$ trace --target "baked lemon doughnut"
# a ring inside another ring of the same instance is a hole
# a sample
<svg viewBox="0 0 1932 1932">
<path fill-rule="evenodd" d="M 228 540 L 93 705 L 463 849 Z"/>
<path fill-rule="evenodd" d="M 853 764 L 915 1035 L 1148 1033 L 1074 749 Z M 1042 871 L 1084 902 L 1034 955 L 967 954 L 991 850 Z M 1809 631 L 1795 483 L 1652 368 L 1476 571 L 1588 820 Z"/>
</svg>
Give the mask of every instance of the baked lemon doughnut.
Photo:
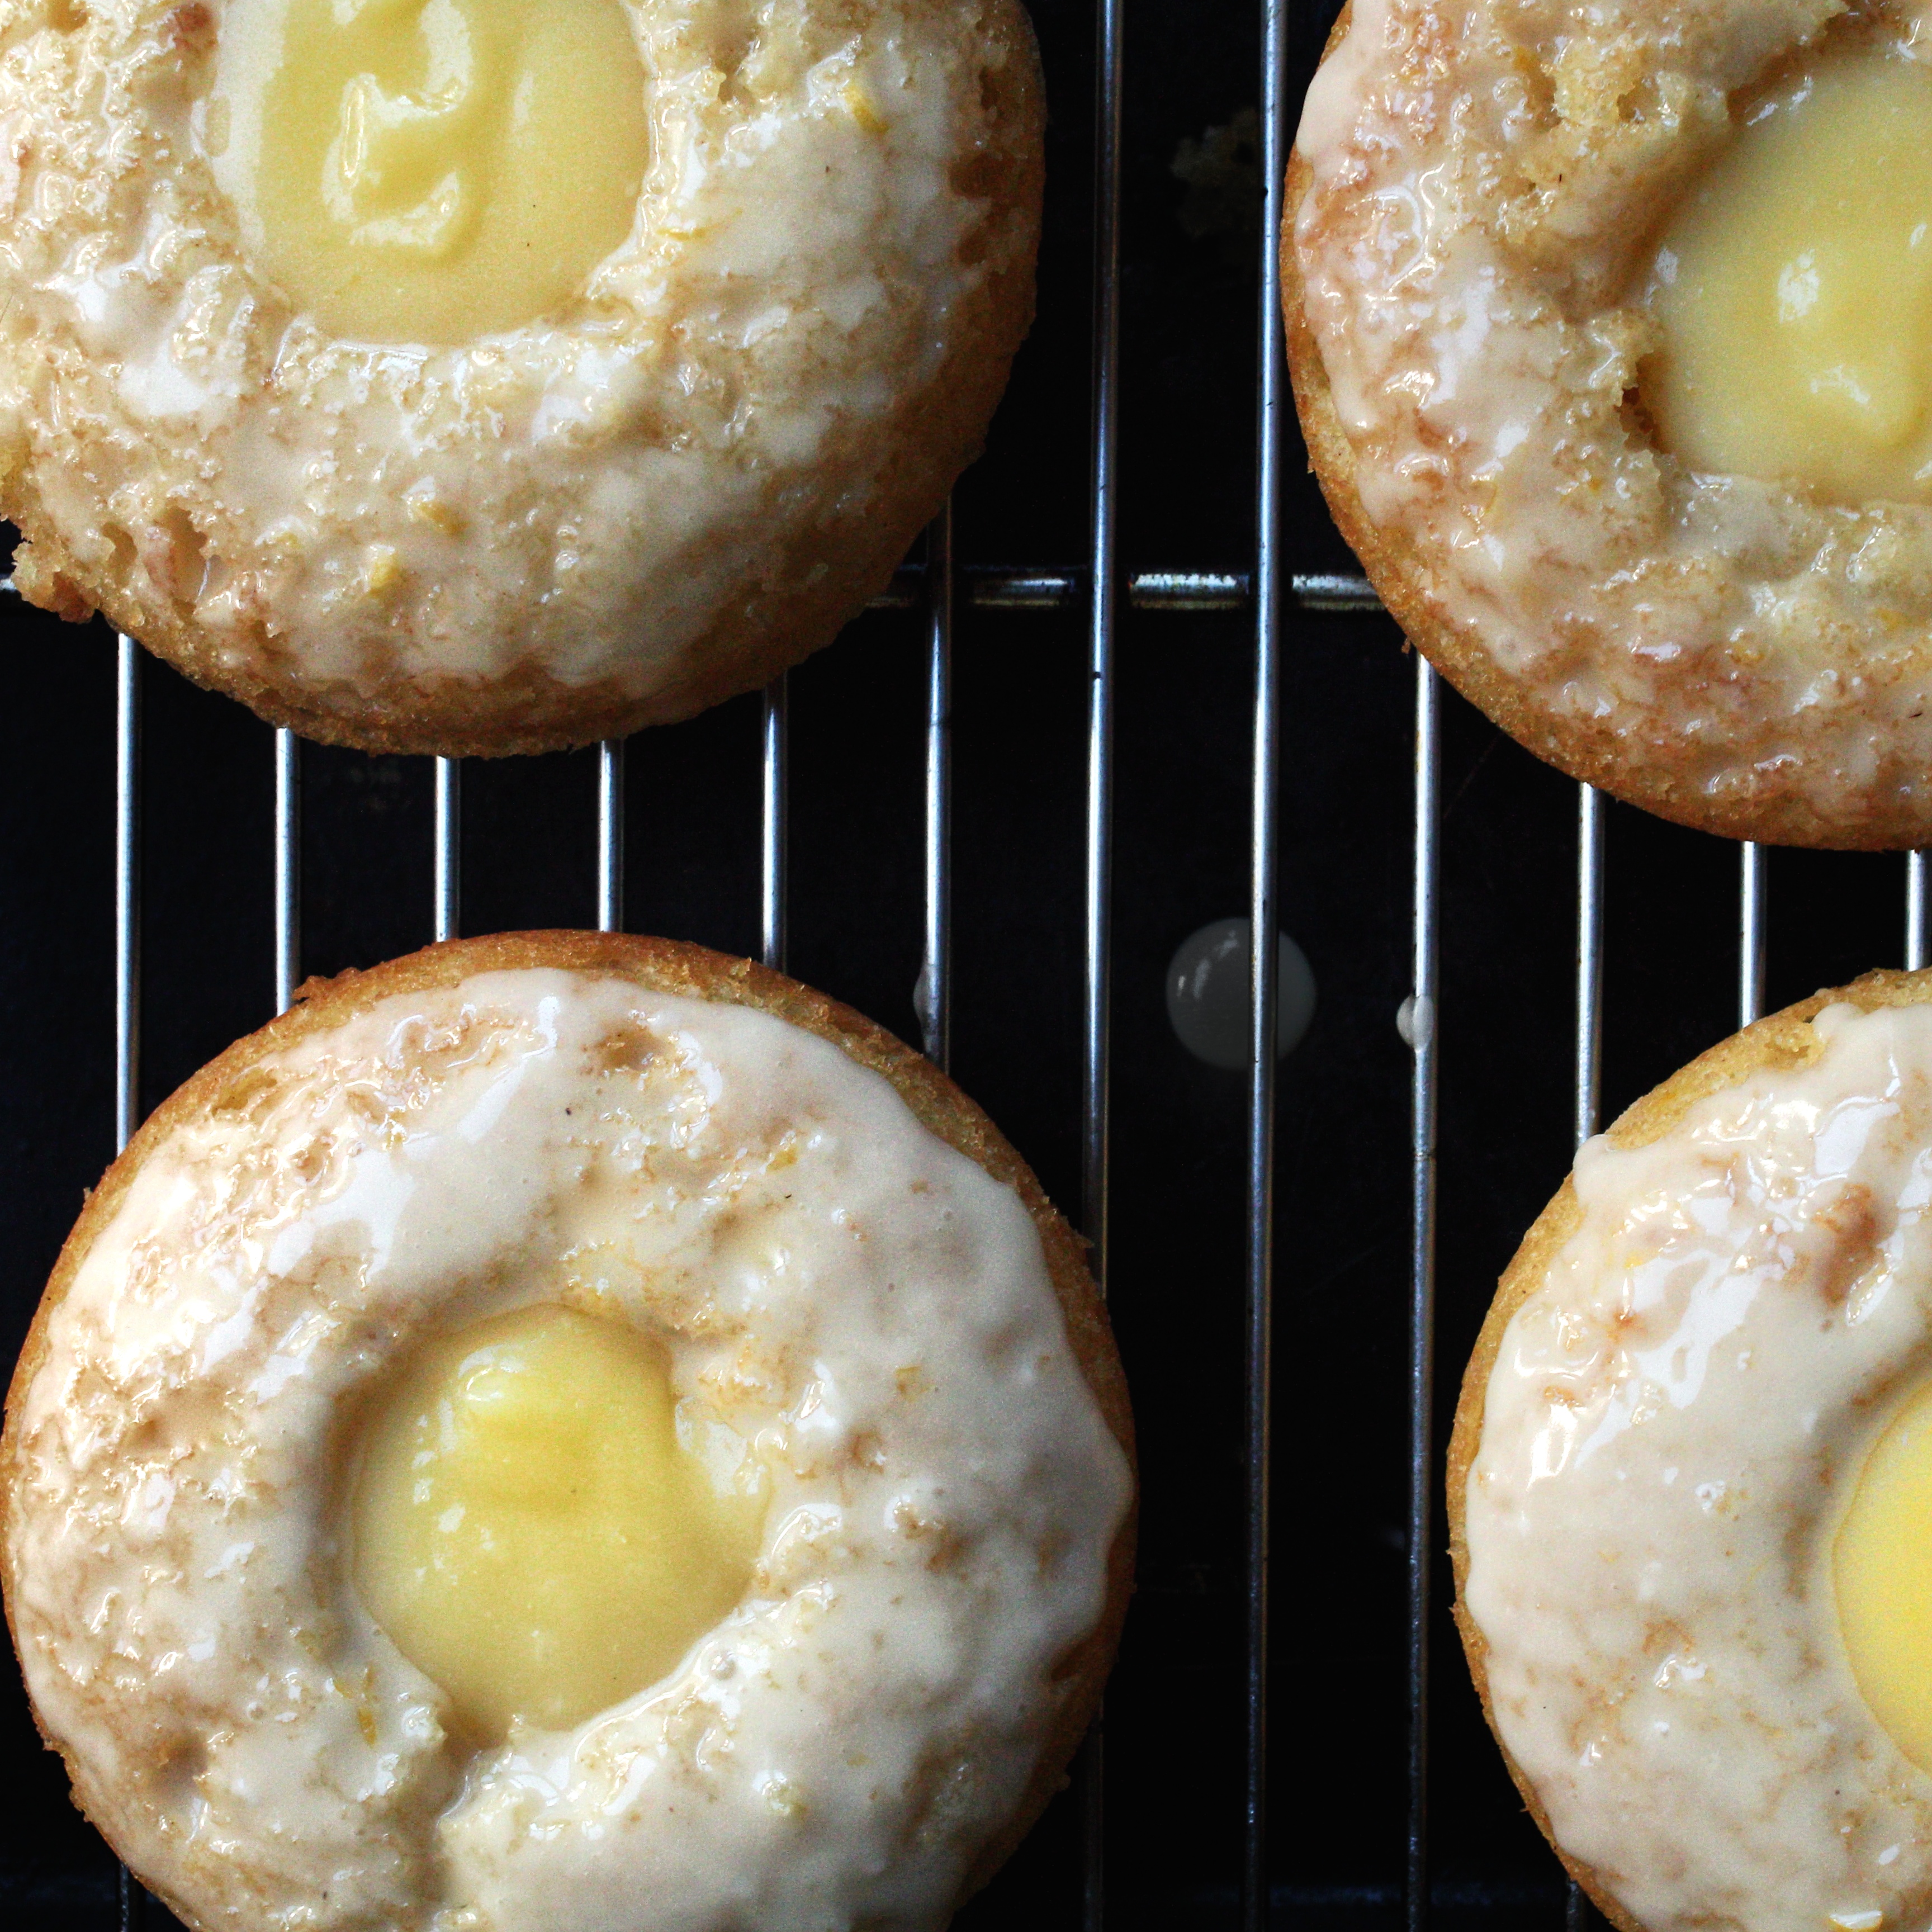
<svg viewBox="0 0 1932 1932">
<path fill-rule="evenodd" d="M 810 0 L 762 8 L 712 0 L 7 0 L 0 8 L 0 512 L 26 532 L 16 581 L 28 598 L 74 617 L 97 607 L 191 676 L 312 737 L 387 751 L 478 754 L 546 749 L 677 718 L 760 682 L 822 645 L 878 590 L 978 446 L 1030 314 L 1042 176 L 1042 103 L 1032 32 L 1017 0 Z"/>
<path fill-rule="evenodd" d="M 1922 1925 L 1932 1894 L 1932 974 L 1880 973 L 1760 1022 L 1682 1070 L 1588 1145 L 1507 1271 L 1467 1372 L 1452 1440 L 1448 1484 L 1460 1625 L 1484 1706 L 1530 1808 L 1574 1874 L 1624 1932 L 1728 1924 L 1769 1932 L 1864 1932 Z"/>
<path fill-rule="evenodd" d="M 1132 1556 L 1130 1425 L 1117 1357 L 1076 1242 L 1008 1144 L 942 1074 L 856 1015 L 760 968 L 667 941 L 543 933 L 446 944 L 369 973 L 310 985 L 291 1012 L 226 1053 L 158 1110 L 91 1198 L 59 1262 L 14 1381 L 0 1465 L 8 1609 L 38 1720 L 69 1766 L 77 1799 L 144 1881 L 196 1928 L 566 1928 L 938 1925 L 1009 1850 L 1056 1786 L 1094 1707 L 1118 1634 Z"/>
<path fill-rule="evenodd" d="M 1291 358 L 1307 445 L 1335 517 L 1406 633 L 1455 686 L 1529 748 L 1569 772 L 1669 818 L 1733 837 L 1838 847 L 1923 846 L 1932 834 L 1932 290 L 1924 239 L 1932 218 L 1932 15 L 1915 0 L 1640 0 L 1610 8 L 1550 0 L 1355 0 L 1310 90 L 1291 167 L 1283 250 Z"/>
</svg>

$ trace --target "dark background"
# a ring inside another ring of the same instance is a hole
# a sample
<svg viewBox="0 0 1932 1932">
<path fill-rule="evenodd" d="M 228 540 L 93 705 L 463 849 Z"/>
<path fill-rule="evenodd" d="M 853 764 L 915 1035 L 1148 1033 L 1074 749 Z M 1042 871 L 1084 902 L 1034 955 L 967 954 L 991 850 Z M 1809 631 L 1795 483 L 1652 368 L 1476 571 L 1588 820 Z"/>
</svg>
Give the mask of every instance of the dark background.
<svg viewBox="0 0 1932 1932">
<path fill-rule="evenodd" d="M 1297 616 L 1286 659 L 1284 922 L 1309 953 L 1321 988 L 1312 1030 L 1286 1066 L 1280 1097 L 1272 1848 L 1278 1918 L 1378 1932 L 1399 1920 L 1403 1804 L 1408 1061 L 1394 1015 L 1408 986 L 1412 663 L 1385 619 Z M 1119 641 L 1114 1100 L 1114 1311 L 1138 1406 L 1145 1490 L 1139 1591 L 1108 1706 L 1109 1916 L 1120 1927 L 1232 1924 L 1240 1846 L 1244 1088 L 1181 1051 L 1167 1028 L 1162 974 L 1173 947 L 1202 923 L 1246 910 L 1252 620 L 1241 614 L 1125 613 Z M 1251 6 L 1128 0 L 1122 560 L 1128 570 L 1252 567 L 1258 178 L 1252 143 L 1260 22 Z M 10 1359 L 83 1191 L 112 1154 L 112 640 L 0 603 L 0 1326 Z M 1439 1416 L 1446 1418 L 1493 1281 L 1569 1161 L 1576 789 L 1448 699 L 1444 748 Z M 956 1073 L 1077 1208 L 1082 1110 L 1078 1050 L 1086 683 L 1084 614 L 962 610 L 956 653 Z M 791 970 L 916 1039 L 910 1003 L 920 945 L 923 650 L 916 615 L 868 614 L 794 675 Z M 145 666 L 145 1106 L 271 1013 L 271 734 L 226 700 Z M 985 458 L 959 493 L 957 549 L 962 562 L 1068 566 L 1084 556 L 1088 532 L 1093 19 L 1074 0 L 1035 0 L 1054 117 L 1040 316 Z M 1736 1013 L 1736 852 L 1612 806 L 1609 831 L 1605 1104 L 1612 1112 L 1728 1030 Z M 759 797 L 756 698 L 634 740 L 628 758 L 628 923 L 740 952 L 756 948 Z M 328 973 L 402 952 L 430 938 L 430 775 L 428 764 L 308 748 L 302 849 L 305 970 Z M 590 754 L 471 763 L 464 775 L 464 926 L 470 932 L 591 922 L 594 916 L 594 760 Z M 1436 1634 L 1435 1899 L 1439 1919 L 1555 1930 L 1563 1905 L 1549 1859 L 1483 1732 L 1444 1616 Z M 0 1684 L 0 1923 L 104 1928 L 114 1922 L 114 1864 L 69 1804 L 57 1762 L 38 1749 L 16 1679 Z M 1894 859 L 1778 853 L 1772 862 L 1771 1000 L 1774 1005 L 1902 952 L 1904 863 Z M 961 1924 L 1066 1927 L 1077 1922 L 1079 1830 L 1064 1802 Z M 1353 568 L 1298 464 L 1286 537 L 1297 570 Z M 1306 8 L 1299 51 L 1305 71 L 1332 8 Z"/>
</svg>

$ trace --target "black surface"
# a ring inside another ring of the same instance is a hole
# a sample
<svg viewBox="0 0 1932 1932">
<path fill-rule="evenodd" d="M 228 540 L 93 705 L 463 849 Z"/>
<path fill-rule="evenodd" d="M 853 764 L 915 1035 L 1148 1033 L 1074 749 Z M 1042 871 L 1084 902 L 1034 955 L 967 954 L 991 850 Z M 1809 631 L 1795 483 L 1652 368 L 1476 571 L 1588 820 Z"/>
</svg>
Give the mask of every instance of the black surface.
<svg viewBox="0 0 1932 1932">
<path fill-rule="evenodd" d="M 1408 976 L 1412 663 L 1385 620 L 1308 616 L 1292 623 L 1286 680 L 1285 921 L 1314 964 L 1322 1003 L 1281 1089 L 1273 1872 L 1281 1922 L 1379 1928 L 1400 1921 L 1408 1060 L 1394 1024 Z M 1195 926 L 1246 908 L 1252 636 L 1243 616 L 1128 614 L 1119 648 L 1114 1309 L 1137 1401 L 1145 1488 L 1141 1586 L 1107 1714 L 1111 1920 L 1121 1928 L 1232 1924 L 1240 1845 L 1244 1085 L 1188 1059 L 1166 1025 L 1162 968 Z M 0 612 L 7 679 L 0 710 L 0 1321 L 15 1346 L 67 1226 L 111 1150 L 112 640 L 8 604 Z M 1256 104 L 1258 25 L 1251 8 L 1136 0 L 1129 6 L 1124 560 L 1130 568 L 1246 568 L 1252 561 L 1256 278 L 1252 178 L 1184 184 L 1177 154 Z M 1568 1164 L 1576 791 L 1451 699 L 1446 721 L 1440 1290 L 1442 1420 L 1498 1268 Z M 1085 639 L 1079 614 L 965 614 L 956 655 L 956 1070 L 1070 1207 L 1077 1206 Z M 914 617 L 874 614 L 794 678 L 793 970 L 910 1036 L 920 937 L 922 658 Z M 146 665 L 146 1103 L 270 1013 L 270 733 L 238 708 Z M 1041 316 L 983 460 L 962 486 L 957 544 L 962 561 L 1062 566 L 1084 554 L 1087 525 L 1091 17 L 1070 0 L 1041 0 L 1054 122 Z M 1738 874 L 1734 848 L 1610 809 L 1605 1107 L 1617 1109 L 1733 1024 Z M 628 898 L 632 926 L 747 952 L 758 938 L 758 711 L 748 699 L 631 746 Z M 430 937 L 428 765 L 313 748 L 305 753 L 304 964 L 314 972 L 376 962 Z M 1556 1874 L 1482 1730 L 1445 1616 L 1438 1617 L 1434 1831 L 1441 1924 L 1555 1929 L 1562 1906 Z M 466 769 L 465 930 L 589 922 L 593 909 L 594 768 L 584 754 Z M 74 1813 L 10 1672 L 0 1688 L 0 1924 L 98 1929 L 114 1922 L 113 1862 Z M 1900 956 L 1903 861 L 1778 853 L 1771 864 L 1774 1004 Z M 1020 1928 L 1077 1923 L 1078 1820 L 1064 1802 L 961 1924 Z M 1297 568 L 1348 567 L 1310 484 L 1299 483 L 1288 534 Z"/>
</svg>

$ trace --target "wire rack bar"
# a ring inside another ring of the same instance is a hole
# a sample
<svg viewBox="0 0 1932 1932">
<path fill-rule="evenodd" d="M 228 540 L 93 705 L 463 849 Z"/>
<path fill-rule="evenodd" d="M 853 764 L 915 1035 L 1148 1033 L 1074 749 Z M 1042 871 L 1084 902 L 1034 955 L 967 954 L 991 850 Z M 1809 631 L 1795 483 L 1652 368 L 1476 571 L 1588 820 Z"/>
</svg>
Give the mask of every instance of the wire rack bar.
<svg viewBox="0 0 1932 1932">
<path fill-rule="evenodd" d="M 1907 854 L 1904 961 L 1907 970 L 1920 970 L 1927 963 L 1927 854 L 1919 850 Z"/>
<path fill-rule="evenodd" d="M 930 527 L 928 536 L 928 682 L 926 734 L 924 944 L 916 1002 L 926 1055 L 943 1070 L 950 1070 L 951 1052 L 951 666 L 954 596 L 952 508 L 950 501 Z"/>
<path fill-rule="evenodd" d="M 140 651 L 135 640 L 124 633 L 117 638 L 116 670 L 115 898 L 115 1147 L 117 1154 L 125 1147 L 138 1124 L 140 1046 L 140 787 L 141 758 Z"/>
<path fill-rule="evenodd" d="M 764 964 L 781 971 L 786 970 L 788 944 L 788 778 L 789 692 L 788 675 L 782 674 L 764 688 L 761 740 L 762 769 L 761 832 L 761 955 Z"/>
<path fill-rule="evenodd" d="M 434 810 L 433 892 L 434 938 L 439 942 L 458 937 L 460 926 L 460 761 L 440 758 L 434 760 Z"/>
<path fill-rule="evenodd" d="M 1246 574 L 1142 572 L 1130 575 L 1127 584 L 1128 602 L 1138 610 L 1188 611 L 1246 610 L 1255 600 L 1254 580 Z"/>
<path fill-rule="evenodd" d="M 1365 577 L 1330 574 L 1304 574 L 1293 578 L 1294 593 L 1298 603 L 1307 610 L 1336 614 L 1372 614 L 1382 612 L 1384 608 L 1377 592 Z"/>
<path fill-rule="evenodd" d="M 1739 1027 L 1748 1025 L 1762 1016 L 1764 1009 L 1768 920 L 1768 849 L 1760 844 L 1747 842 L 1740 845 L 1740 940 L 1738 974 Z"/>
<path fill-rule="evenodd" d="M 1593 787 L 1579 784 L 1577 856 L 1577 910 L 1573 1139 L 1577 1150 L 1598 1132 L 1600 1122 L 1604 973 L 1604 815 L 1602 796 Z M 1584 1894 L 1574 1880 L 1565 1880 L 1565 1932 L 1586 1932 L 1588 1906 Z"/>
<path fill-rule="evenodd" d="M 1087 574 L 1084 570 L 1041 571 L 1019 568 L 970 568 L 963 572 L 967 601 L 974 608 L 1001 610 L 1072 610 L 1083 607 L 1086 596 Z"/>
<path fill-rule="evenodd" d="M 1588 784 L 1579 784 L 1576 965 L 1574 1138 L 1578 1148 L 1598 1131 L 1603 1012 L 1604 825 L 1602 796 Z"/>
<path fill-rule="evenodd" d="M 301 910 L 300 892 L 301 786 L 299 741 L 291 730 L 278 728 L 274 735 L 274 962 L 275 1011 L 278 1013 L 288 1010 L 301 978 Z"/>
<path fill-rule="evenodd" d="M 1037 567 L 968 564 L 956 568 L 957 595 L 974 609 L 1010 610 L 1071 610 L 1083 606 L 1088 574 L 1082 566 Z M 1247 572 L 1142 571 L 1126 577 L 1126 599 L 1134 609 L 1180 613 L 1249 609 L 1257 596 L 1254 578 Z M 1372 586 L 1359 574 L 1296 573 L 1286 579 L 1292 599 L 1305 610 L 1340 614 L 1380 612 L 1383 607 Z M 898 566 L 888 588 L 869 601 L 874 610 L 919 609 L 925 596 L 925 564 L 913 561 Z"/>
<path fill-rule="evenodd" d="M 117 635 L 115 760 L 114 992 L 115 1033 L 115 1149 L 117 1154 L 127 1146 L 139 1122 L 140 1056 L 140 885 L 141 652 L 134 639 L 123 632 Z M 142 1932 L 147 1895 L 124 1864 L 116 1863 L 118 1932 Z"/>
<path fill-rule="evenodd" d="M 1274 1175 L 1278 994 L 1280 844 L 1278 808 L 1280 722 L 1280 644 L 1286 589 L 1280 566 L 1286 418 L 1290 414 L 1277 236 L 1280 231 L 1292 99 L 1288 75 L 1288 0 L 1267 0 L 1263 19 L 1262 61 L 1264 202 L 1262 221 L 1256 572 L 1256 661 L 1251 811 L 1250 945 L 1251 1020 L 1248 1145 L 1246 1307 L 1246 1448 L 1245 1746 L 1241 1910 L 1244 1932 L 1264 1932 L 1269 1910 L 1268 1836 Z"/>
<path fill-rule="evenodd" d="M 1096 0 L 1096 68 L 1089 664 L 1082 1053 L 1084 1124 L 1082 1179 L 1083 1218 L 1095 1280 L 1103 1298 L 1108 1287 L 1114 662 L 1119 598 L 1118 474 L 1120 331 L 1120 242 L 1123 135 L 1124 0 Z M 1083 1751 L 1083 1924 L 1086 1932 L 1100 1932 L 1106 1921 L 1104 1718 L 1097 1715 Z"/>
<path fill-rule="evenodd" d="M 598 769 L 597 922 L 599 932 L 622 932 L 624 924 L 625 815 L 626 809 L 626 741 L 615 738 L 599 742 Z"/>
<path fill-rule="evenodd" d="M 1412 1050 L 1410 1388 L 1410 1486 L 1407 1550 L 1408 1666 L 1408 1804 L 1406 1886 L 1406 1923 L 1410 1932 L 1420 1932 L 1428 1918 L 1427 1773 L 1433 1468 L 1435 1257 L 1437 1184 L 1438 928 L 1440 791 L 1438 680 L 1419 653 L 1416 659 L 1412 992 L 1408 1028 Z"/>
</svg>

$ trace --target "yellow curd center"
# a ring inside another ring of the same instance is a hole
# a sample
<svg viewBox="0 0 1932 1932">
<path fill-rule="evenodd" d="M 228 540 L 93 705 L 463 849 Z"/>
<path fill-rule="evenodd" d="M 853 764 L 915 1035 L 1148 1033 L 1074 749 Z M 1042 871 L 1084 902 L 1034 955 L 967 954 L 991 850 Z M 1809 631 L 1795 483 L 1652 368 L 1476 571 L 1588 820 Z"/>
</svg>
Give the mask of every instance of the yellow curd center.
<svg viewBox="0 0 1932 1932">
<path fill-rule="evenodd" d="M 1664 444 L 1697 470 L 1786 481 L 1829 501 L 1932 499 L 1932 69 L 1898 56 L 1867 50 L 1839 55 L 1753 110 L 1726 153 L 1676 214 L 1655 258 L 1650 299 L 1664 336 L 1643 390 Z"/>
<path fill-rule="evenodd" d="M 1921 1767 L 1932 1772 L 1932 1383 L 1917 1391 L 1882 1435 L 1863 1471 L 1834 1551 L 1834 1580 L 1840 1625 L 1855 1676 L 1868 1708 L 1903 1752 Z"/>
<path fill-rule="evenodd" d="M 354 1579 L 364 1603 L 400 1652 L 450 1696 L 460 1722 L 489 1738 L 501 1738 L 515 1716 L 551 1729 L 571 1726 L 661 1678 L 742 1595 L 758 1546 L 764 1501 L 682 1444 L 666 1356 L 657 1343 L 626 1328 L 559 1306 L 521 1310 L 434 1341 L 412 1361 L 368 1424 L 352 1504 Z"/>
<path fill-rule="evenodd" d="M 642 64 L 620 0 L 237 0 L 225 20 L 208 139 L 222 183 L 240 207 L 265 272 L 327 330 L 344 338 L 435 344 L 460 343 L 543 316 L 581 292 L 594 266 L 630 233 L 649 148 Z"/>
</svg>

